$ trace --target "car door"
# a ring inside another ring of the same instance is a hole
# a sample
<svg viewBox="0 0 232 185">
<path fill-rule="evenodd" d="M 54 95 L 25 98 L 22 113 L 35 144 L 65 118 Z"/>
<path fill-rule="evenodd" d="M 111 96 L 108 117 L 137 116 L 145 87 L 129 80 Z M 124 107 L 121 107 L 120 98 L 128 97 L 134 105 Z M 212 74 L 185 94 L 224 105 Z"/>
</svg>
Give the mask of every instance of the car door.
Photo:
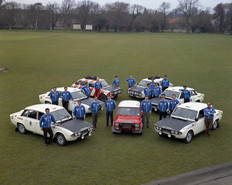
<svg viewBox="0 0 232 185">
<path fill-rule="evenodd" d="M 89 83 L 90 89 L 91 91 L 90 96 L 94 96 L 95 92 L 95 84 L 92 82 Z"/>
<path fill-rule="evenodd" d="M 24 115 L 25 115 L 24 117 L 25 125 L 26 129 L 32 132 L 35 132 L 35 126 L 37 121 L 38 123 L 37 116 L 37 111 L 31 110 L 27 110 Z"/>
<path fill-rule="evenodd" d="M 34 132 L 38 134 L 43 135 L 43 132 L 40 127 L 40 123 L 39 122 L 41 118 L 44 114 L 45 113 L 39 112 L 38 111 L 37 117 L 37 121 L 35 122 L 35 126 L 34 130 L 35 128 Z"/>
<path fill-rule="evenodd" d="M 190 101 L 195 102 L 197 101 L 197 95 L 194 90 L 190 90 L 191 96 Z"/>
<path fill-rule="evenodd" d="M 197 120 L 194 124 L 195 124 L 195 128 L 194 133 L 197 134 L 205 130 L 204 115 L 204 109 L 203 109 L 199 111 L 198 115 Z"/>
<path fill-rule="evenodd" d="M 61 98 L 62 92 L 60 91 L 58 91 L 59 93 L 58 105 L 61 106 L 63 106 L 62 101 L 62 96 Z"/>
</svg>

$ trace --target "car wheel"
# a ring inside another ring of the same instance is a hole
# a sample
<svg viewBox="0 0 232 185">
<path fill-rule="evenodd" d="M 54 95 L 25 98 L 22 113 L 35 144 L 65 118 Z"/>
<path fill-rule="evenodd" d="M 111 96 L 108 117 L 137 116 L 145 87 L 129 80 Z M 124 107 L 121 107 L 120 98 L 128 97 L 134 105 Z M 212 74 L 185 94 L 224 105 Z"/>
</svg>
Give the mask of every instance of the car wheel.
<svg viewBox="0 0 232 185">
<path fill-rule="evenodd" d="M 24 125 L 20 123 L 18 123 L 17 127 L 19 132 L 22 134 L 25 134 L 27 131 Z"/>
<path fill-rule="evenodd" d="M 191 131 L 190 130 L 187 134 L 185 139 L 184 140 L 185 143 L 190 143 L 192 140 L 193 136 L 193 132 Z"/>
<path fill-rule="evenodd" d="M 100 96 L 100 100 L 104 102 L 105 102 L 107 98 L 106 95 L 102 94 Z"/>
<path fill-rule="evenodd" d="M 57 142 L 60 146 L 65 146 L 67 142 L 63 134 L 58 134 L 56 138 Z"/>
<path fill-rule="evenodd" d="M 219 127 L 218 120 L 215 120 L 212 126 L 212 130 L 215 130 Z"/>
</svg>

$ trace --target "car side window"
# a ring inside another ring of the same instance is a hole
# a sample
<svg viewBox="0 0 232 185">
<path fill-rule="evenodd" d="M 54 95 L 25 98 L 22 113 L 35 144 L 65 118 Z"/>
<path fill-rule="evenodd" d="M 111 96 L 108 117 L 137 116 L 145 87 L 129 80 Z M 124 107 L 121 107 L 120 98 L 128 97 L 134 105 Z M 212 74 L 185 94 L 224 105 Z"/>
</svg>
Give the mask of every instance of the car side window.
<svg viewBox="0 0 232 185">
<path fill-rule="evenodd" d="M 41 118 L 44 114 L 44 113 L 39 112 L 38 115 L 38 120 L 42 119 Z"/>
<path fill-rule="evenodd" d="M 180 98 L 181 99 L 185 98 L 184 97 L 184 93 L 181 93 Z"/>
<path fill-rule="evenodd" d="M 81 85 L 85 85 L 86 82 L 84 81 L 80 81 L 79 84 Z"/>
<path fill-rule="evenodd" d="M 190 90 L 191 96 L 196 95 L 195 91 L 191 90 L 191 92 Z"/>
<path fill-rule="evenodd" d="M 26 117 L 28 116 L 28 110 L 24 110 L 22 114 L 20 115 Z"/>
<path fill-rule="evenodd" d="M 80 81 L 78 81 L 74 84 L 79 85 L 80 83 Z"/>
<path fill-rule="evenodd" d="M 200 111 L 198 117 L 198 119 L 200 119 L 204 117 L 204 109 Z"/>
<path fill-rule="evenodd" d="M 90 88 L 91 87 L 94 87 L 94 84 L 93 83 L 89 83 Z"/>
<path fill-rule="evenodd" d="M 37 112 L 33 110 L 29 110 L 28 112 L 28 116 L 26 116 L 33 119 L 37 119 Z"/>
</svg>

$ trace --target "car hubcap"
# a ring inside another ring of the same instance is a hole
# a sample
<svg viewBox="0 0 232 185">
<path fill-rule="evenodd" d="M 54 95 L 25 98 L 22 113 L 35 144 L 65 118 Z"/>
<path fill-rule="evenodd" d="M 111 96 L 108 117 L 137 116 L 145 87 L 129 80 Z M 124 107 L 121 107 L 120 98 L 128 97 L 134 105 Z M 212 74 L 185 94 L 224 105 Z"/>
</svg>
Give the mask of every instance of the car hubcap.
<svg viewBox="0 0 232 185">
<path fill-rule="evenodd" d="M 213 125 L 213 128 L 216 129 L 217 127 L 217 122 L 215 121 Z"/>
<path fill-rule="evenodd" d="M 24 128 L 20 123 L 19 128 L 20 132 L 24 132 Z"/>
<path fill-rule="evenodd" d="M 189 134 L 188 132 L 187 139 L 188 142 L 191 141 L 192 136 L 190 132 Z"/>
<path fill-rule="evenodd" d="M 64 140 L 62 136 L 59 136 L 58 138 L 58 142 L 61 144 L 65 143 L 64 142 Z"/>
</svg>

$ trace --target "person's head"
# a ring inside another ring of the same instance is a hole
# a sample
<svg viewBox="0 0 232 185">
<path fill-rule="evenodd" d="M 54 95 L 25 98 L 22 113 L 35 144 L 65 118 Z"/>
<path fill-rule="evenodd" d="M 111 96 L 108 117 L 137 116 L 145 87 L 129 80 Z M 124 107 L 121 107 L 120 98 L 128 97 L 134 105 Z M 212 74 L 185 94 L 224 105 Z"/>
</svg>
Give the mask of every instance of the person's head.
<svg viewBox="0 0 232 185">
<path fill-rule="evenodd" d="M 56 92 L 56 87 L 53 87 L 53 91 Z"/>
<path fill-rule="evenodd" d="M 130 75 L 130 78 L 132 78 L 132 75 Z"/>
<path fill-rule="evenodd" d="M 167 79 L 167 75 L 165 75 L 164 78 Z"/>
<path fill-rule="evenodd" d="M 147 87 L 150 88 L 150 83 L 149 84 L 148 82 Z"/>
<path fill-rule="evenodd" d="M 208 102 L 207 105 L 208 108 L 211 108 L 211 102 Z"/>
<path fill-rule="evenodd" d="M 99 82 L 99 78 L 98 76 L 96 80 Z"/>
<path fill-rule="evenodd" d="M 98 100 L 96 95 L 95 97 L 94 95 L 94 101 L 97 101 Z"/>
<path fill-rule="evenodd" d="M 154 82 L 154 78 L 150 79 L 153 81 L 151 82 Z"/>
<path fill-rule="evenodd" d="M 163 102 L 165 100 L 165 96 L 163 95 L 161 97 Z"/>
<path fill-rule="evenodd" d="M 155 83 L 155 87 L 159 86 L 158 85 L 158 83 Z"/>
<path fill-rule="evenodd" d="M 88 82 L 87 83 L 86 81 L 85 86 L 88 86 Z"/>
<path fill-rule="evenodd" d="M 78 104 L 80 107 L 81 103 L 81 100 L 78 100 Z"/>
<path fill-rule="evenodd" d="M 110 100 L 111 100 L 111 98 L 108 94 L 107 99 Z"/>
<path fill-rule="evenodd" d="M 145 100 L 148 101 L 148 96 L 145 96 Z"/>
<path fill-rule="evenodd" d="M 118 77 L 116 74 L 115 78 L 117 79 Z"/>
<path fill-rule="evenodd" d="M 172 96 L 173 100 L 177 99 L 176 98 L 176 95 L 174 93 Z"/>
<path fill-rule="evenodd" d="M 183 87 L 185 91 L 187 88 L 187 86 L 185 85 Z"/>
<path fill-rule="evenodd" d="M 49 108 L 46 108 L 45 111 L 46 114 L 48 115 L 50 112 Z"/>
<path fill-rule="evenodd" d="M 66 87 L 64 87 L 64 89 L 66 92 L 68 88 Z"/>
</svg>

